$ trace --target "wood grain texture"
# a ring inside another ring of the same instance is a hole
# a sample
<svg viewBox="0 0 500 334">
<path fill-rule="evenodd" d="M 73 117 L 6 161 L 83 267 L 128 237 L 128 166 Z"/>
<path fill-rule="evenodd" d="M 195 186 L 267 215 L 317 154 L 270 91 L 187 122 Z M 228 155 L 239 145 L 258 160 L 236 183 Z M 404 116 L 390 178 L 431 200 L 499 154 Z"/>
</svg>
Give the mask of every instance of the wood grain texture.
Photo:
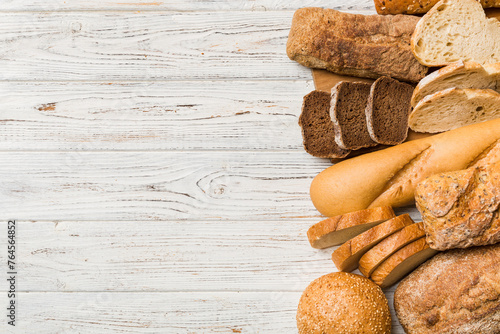
<svg viewBox="0 0 500 334">
<path fill-rule="evenodd" d="M 301 109 L 303 95 L 314 89 L 312 81 L 239 81 L 236 85 L 231 81 L 93 82 L 0 82 L 0 150 L 205 150 L 302 150 L 302 139 L 298 119 Z"/>
<path fill-rule="evenodd" d="M 264 11 L 267 10 L 288 10 L 311 6 L 332 8 L 345 10 L 362 9 L 374 9 L 373 0 L 358 0 L 354 2 L 350 0 L 294 0 L 290 1 L 282 0 L 255 0 L 251 1 L 243 0 L 221 0 L 205 1 L 187 0 L 183 1 L 173 0 L 70 0 L 26 0 L 22 1 L 14 0 L 2 0 L 0 3 L 0 10 L 9 11 L 53 11 L 86 10 L 130 10 L 147 11 L 170 10 L 189 11 L 194 10 L 198 11 L 209 10 L 231 11 L 250 10 Z"/>
</svg>

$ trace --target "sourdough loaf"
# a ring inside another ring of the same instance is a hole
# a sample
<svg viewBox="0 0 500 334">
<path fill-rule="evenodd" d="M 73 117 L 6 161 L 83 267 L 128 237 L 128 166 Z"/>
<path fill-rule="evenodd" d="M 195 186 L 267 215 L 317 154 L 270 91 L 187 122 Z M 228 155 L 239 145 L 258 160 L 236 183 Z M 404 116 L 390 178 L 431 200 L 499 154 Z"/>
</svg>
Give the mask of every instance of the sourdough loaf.
<svg viewBox="0 0 500 334">
<path fill-rule="evenodd" d="M 397 316 L 407 334 L 500 334 L 500 244 L 447 251 L 438 254 L 415 270 L 399 283 L 394 295 L 394 305 Z"/>
<path fill-rule="evenodd" d="M 411 47 L 415 56 L 421 64 L 428 66 L 441 66 L 448 65 L 459 60 L 468 61 L 474 61 L 481 64 L 500 62 L 500 22 L 493 18 L 487 18 L 480 3 L 474 0 L 441 0 L 419 21 L 411 38 Z"/>
<path fill-rule="evenodd" d="M 417 207 L 421 213 L 428 243 L 435 249 L 442 250 L 492 244 L 500 242 L 500 161 L 499 163 L 478 167 L 474 167 L 464 170 L 434 175 L 426 179 L 417 186 L 415 196 Z"/>
<path fill-rule="evenodd" d="M 436 133 L 446 131 L 460 127 L 493 119 L 500 118 L 500 93 L 489 89 L 464 89 L 450 88 L 427 96 L 418 103 L 410 114 L 409 121 L 409 125 L 412 130 L 416 132 Z"/>
<path fill-rule="evenodd" d="M 414 193 L 416 185 L 425 178 L 434 174 L 465 169 L 474 165 L 481 165 L 500 160 L 500 119 L 476 124 L 460 128 L 433 136 L 411 141 L 379 151 L 370 153 L 337 163 L 317 175 L 311 183 L 310 194 L 314 205 L 324 216 L 334 216 L 371 207 L 386 206 L 397 207 L 412 204 L 414 200 Z"/>
<path fill-rule="evenodd" d="M 329 112 L 330 110 L 330 94 L 320 91 L 314 91 L 304 96 L 301 114 L 299 118 L 299 124 L 302 130 L 303 144 L 306 152 L 314 156 L 322 158 L 342 158 L 348 155 L 350 151 L 340 148 L 335 142 L 335 134 Z"/>
<path fill-rule="evenodd" d="M 376 9 L 379 14 L 422 14 L 428 12 L 439 0 L 374 0 L 375 5 Z M 496 7 L 500 7 L 500 0 L 480 0 L 481 5 L 485 8 Z"/>
<path fill-rule="evenodd" d="M 371 84 L 362 82 L 351 82 L 341 81 L 331 89 L 331 103 L 330 114 L 334 127 L 336 144 L 340 147 L 347 150 L 354 150 L 366 147 L 376 146 L 378 144 L 372 140 L 368 131 L 365 110 L 370 92 Z"/>
<path fill-rule="evenodd" d="M 383 75 L 406 81 L 417 82 L 426 75 L 428 68 L 420 64 L 413 55 L 409 44 L 411 35 L 419 19 L 418 17 L 399 15 L 393 16 L 365 15 L 345 13 L 330 9 L 314 8 L 309 7 L 297 10 L 293 17 L 292 24 L 287 43 L 287 55 L 292 59 L 307 67 L 325 69 L 339 74 L 372 78 L 377 78 Z"/>
</svg>

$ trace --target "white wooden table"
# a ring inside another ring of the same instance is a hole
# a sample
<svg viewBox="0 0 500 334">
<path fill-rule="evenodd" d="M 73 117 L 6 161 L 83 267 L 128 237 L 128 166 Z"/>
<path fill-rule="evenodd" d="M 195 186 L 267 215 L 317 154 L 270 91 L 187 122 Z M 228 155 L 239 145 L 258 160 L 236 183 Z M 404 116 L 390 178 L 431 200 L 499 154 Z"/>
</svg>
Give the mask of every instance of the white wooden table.
<svg viewBox="0 0 500 334">
<path fill-rule="evenodd" d="M 368 14 L 374 12 L 371 0 L 245 0 L 181 1 L 171 0 L 1 0 L 0 5 L 0 255 L 2 277 L 7 278 L 7 220 L 16 219 L 16 327 L 7 326 L 8 285 L 5 278 L 0 286 L 1 333 L 296 333 L 295 320 L 296 305 L 304 288 L 314 279 L 335 269 L 330 259 L 331 250 L 319 251 L 309 247 L 305 234 L 309 226 L 322 218 L 309 200 L 308 187 L 315 174 L 332 164 L 327 160 L 314 158 L 304 152 L 297 122 L 303 95 L 314 89 L 310 71 L 288 59 L 284 50 L 294 9 L 307 6 L 318 6 Z M 394 317 L 394 333 L 403 333 Z M 412 217 L 419 220 L 417 211 L 407 207 Z M 390 299 L 394 289 L 386 291 Z"/>
</svg>

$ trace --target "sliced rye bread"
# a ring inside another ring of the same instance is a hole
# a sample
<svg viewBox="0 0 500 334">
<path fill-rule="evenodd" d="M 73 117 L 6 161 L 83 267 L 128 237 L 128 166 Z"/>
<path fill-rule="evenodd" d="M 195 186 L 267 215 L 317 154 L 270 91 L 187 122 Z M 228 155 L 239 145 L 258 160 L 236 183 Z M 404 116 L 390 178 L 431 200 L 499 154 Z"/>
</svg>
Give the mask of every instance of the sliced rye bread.
<svg viewBox="0 0 500 334">
<path fill-rule="evenodd" d="M 370 147 L 378 145 L 371 138 L 367 128 L 365 112 L 371 85 L 363 82 L 350 82 L 342 81 L 333 87 L 331 93 L 331 99 L 330 116 L 334 126 L 335 137 L 335 141 L 339 147 L 348 150 L 354 150 L 366 147 Z"/>
<path fill-rule="evenodd" d="M 406 139 L 408 132 L 408 120 L 411 109 L 410 101 L 414 88 L 410 85 L 388 77 L 381 77 L 372 84 L 365 112 L 368 132 L 372 140 L 377 143 L 385 145 L 396 145 L 401 143 Z"/>
<path fill-rule="evenodd" d="M 361 273 L 367 277 L 370 277 L 374 270 L 384 261 L 401 248 L 414 241 L 425 236 L 425 233 L 422 222 L 407 226 L 401 230 L 391 235 L 376 245 L 362 256 L 359 262 L 359 269 Z"/>
<path fill-rule="evenodd" d="M 425 237 L 423 237 L 405 246 L 393 254 L 378 266 L 372 273 L 370 278 L 378 285 L 382 288 L 390 287 L 420 265 L 431 257 L 437 254 L 439 251 L 432 249 L 427 243 Z"/>
<path fill-rule="evenodd" d="M 331 97 L 328 93 L 315 90 L 305 96 L 303 100 L 302 112 L 299 118 L 299 124 L 302 130 L 303 144 L 306 151 L 311 155 L 322 158 L 342 158 L 348 155 L 351 151 L 340 148 L 336 143 L 334 139 L 335 136 L 332 122 L 329 114 Z"/>
<path fill-rule="evenodd" d="M 401 215 L 388 220 L 376 226 L 347 241 L 334 251 L 332 255 L 332 260 L 335 264 L 338 270 L 350 272 L 357 268 L 361 257 L 370 249 L 382 240 L 395 233 L 407 226 L 414 223 L 408 215 Z"/>
<path fill-rule="evenodd" d="M 388 206 L 377 207 L 366 209 L 328 218 L 310 227 L 307 233 L 308 239 L 312 247 L 321 249 L 341 244 L 367 230 L 374 226 L 396 216 L 392 208 Z"/>
</svg>

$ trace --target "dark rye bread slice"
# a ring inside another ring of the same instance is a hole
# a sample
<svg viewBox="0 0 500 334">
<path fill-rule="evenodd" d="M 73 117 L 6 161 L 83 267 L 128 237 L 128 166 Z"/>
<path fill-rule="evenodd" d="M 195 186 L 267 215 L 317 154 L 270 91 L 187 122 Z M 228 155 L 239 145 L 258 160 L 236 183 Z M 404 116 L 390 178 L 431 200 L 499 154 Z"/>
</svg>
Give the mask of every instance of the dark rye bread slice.
<svg viewBox="0 0 500 334">
<path fill-rule="evenodd" d="M 299 118 L 299 124 L 302 128 L 303 144 L 306 151 L 311 155 L 322 158 L 342 158 L 348 155 L 350 151 L 341 148 L 336 144 L 333 126 L 329 113 L 330 109 L 330 94 L 325 92 L 315 90 L 305 96 L 303 100 L 302 112 Z"/>
<path fill-rule="evenodd" d="M 380 144 L 387 145 L 396 145 L 401 143 L 406 139 L 408 132 L 408 125 L 409 115 L 411 111 L 411 98 L 415 87 L 388 77 L 381 77 L 372 84 L 365 112 L 368 131 L 372 140 Z"/>
<path fill-rule="evenodd" d="M 332 87 L 330 114 L 333 124 L 335 135 L 335 141 L 342 149 L 354 150 L 366 147 L 372 147 L 378 144 L 371 139 L 367 127 L 365 111 L 370 93 L 371 84 L 362 82 L 349 82 L 343 81 Z"/>
</svg>

